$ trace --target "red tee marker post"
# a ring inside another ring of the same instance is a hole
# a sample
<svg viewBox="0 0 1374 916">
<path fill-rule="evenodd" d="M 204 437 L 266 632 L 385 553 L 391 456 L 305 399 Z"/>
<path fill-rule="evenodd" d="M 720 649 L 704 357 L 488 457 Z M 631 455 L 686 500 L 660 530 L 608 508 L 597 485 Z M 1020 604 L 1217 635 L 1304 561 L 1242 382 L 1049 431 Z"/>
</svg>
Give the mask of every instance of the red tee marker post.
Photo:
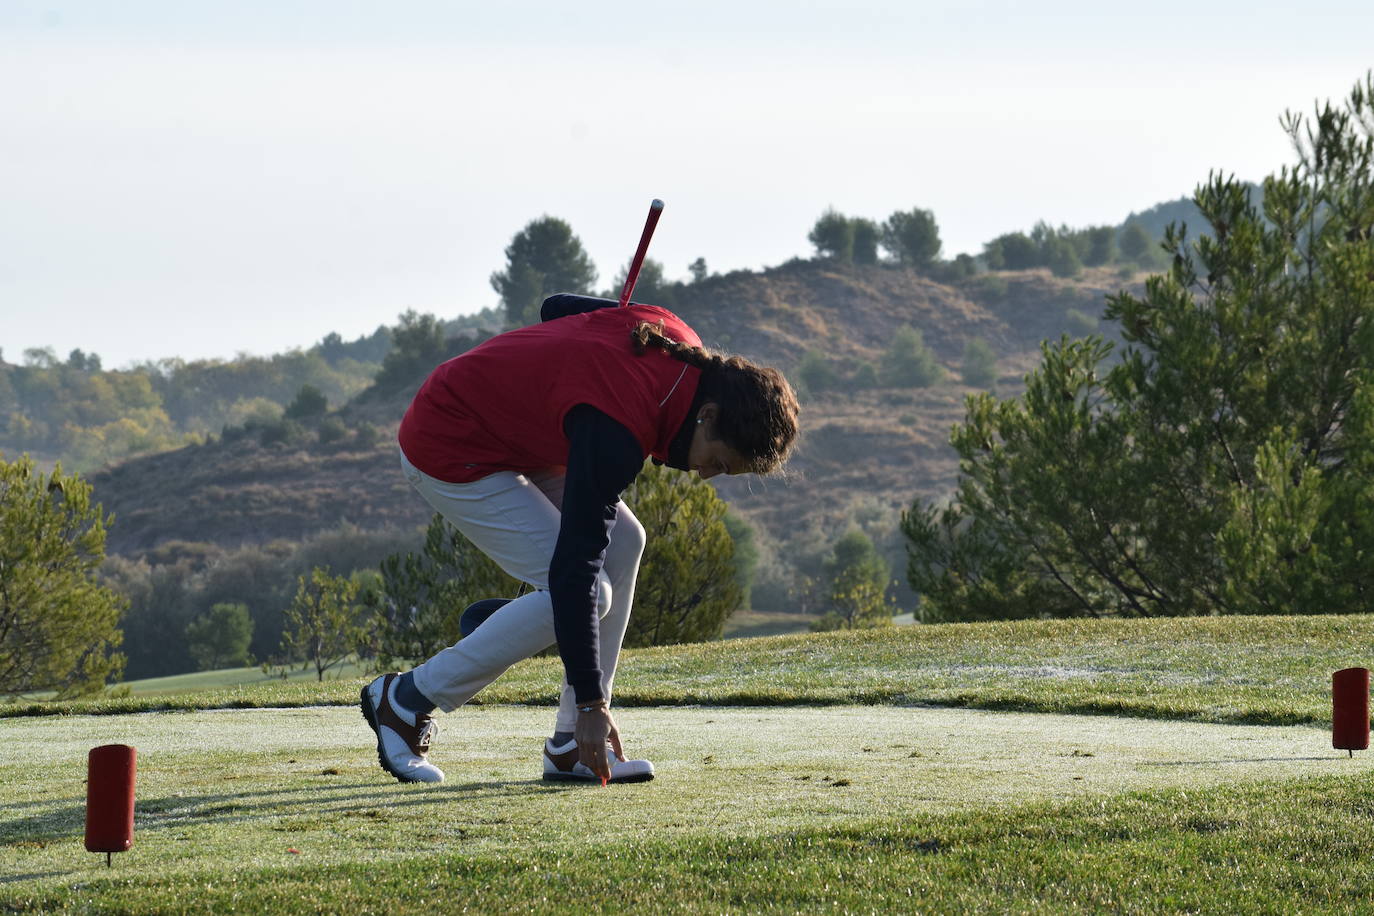
<svg viewBox="0 0 1374 916">
<path fill-rule="evenodd" d="M 1370 671 L 1366 668 L 1348 668 L 1334 673 L 1332 677 L 1333 723 L 1332 743 L 1334 748 L 1347 750 L 1353 758 L 1353 750 L 1369 749 L 1370 739 L 1369 699 L 1370 695 Z"/>
<path fill-rule="evenodd" d="M 90 852 L 105 852 L 110 866 L 112 853 L 127 851 L 132 845 L 134 823 L 136 759 L 135 747 L 124 745 L 104 745 L 91 750 L 88 755 L 88 767 L 85 848 Z"/>
</svg>

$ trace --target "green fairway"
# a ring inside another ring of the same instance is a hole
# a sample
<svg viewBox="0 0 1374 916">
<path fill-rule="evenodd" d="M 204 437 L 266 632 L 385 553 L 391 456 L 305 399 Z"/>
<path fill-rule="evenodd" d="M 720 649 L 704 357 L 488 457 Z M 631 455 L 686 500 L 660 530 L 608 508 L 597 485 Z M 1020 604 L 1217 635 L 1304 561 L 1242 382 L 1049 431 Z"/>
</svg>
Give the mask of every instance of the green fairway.
<svg viewBox="0 0 1374 916">
<path fill-rule="evenodd" d="M 604 825 L 608 841 L 665 843 L 678 850 L 723 841 L 770 844 L 816 830 L 829 837 L 875 827 L 881 834 L 960 814 L 968 825 L 1026 806 L 1100 804 L 1124 792 L 1230 787 L 1260 781 L 1367 780 L 1374 758 L 1349 759 L 1331 749 L 1326 732 L 1306 727 L 1233 726 L 1112 718 L 871 707 L 626 710 L 619 717 L 630 749 L 655 759 L 660 777 L 654 783 L 606 788 L 547 784 L 538 779 L 540 741 L 550 725 L 550 710 L 490 706 L 445 716 L 434 758 L 450 777 L 441 787 L 400 786 L 376 768 L 371 735 L 355 710 L 336 707 L 8 720 L 0 724 L 0 875 L 0 900 L 74 907 L 92 891 L 109 907 L 154 908 L 149 888 L 181 888 L 161 906 L 213 909 L 214 888 L 307 869 L 347 872 L 367 864 L 402 873 L 418 861 L 455 870 L 480 862 L 556 857 L 583 842 L 588 824 Z M 85 751 L 109 742 L 130 743 L 140 749 L 136 845 L 107 871 L 103 859 L 82 850 Z M 365 870 L 345 882 L 355 894 L 367 886 Z M 32 778 L 34 758 L 55 761 Z"/>
<path fill-rule="evenodd" d="M 625 651 L 617 677 L 616 701 L 620 706 L 711 705 L 929 704 L 1011 710 L 1105 714 L 1263 724 L 1322 724 L 1330 721 L 1330 672 L 1348 666 L 1374 664 L 1374 615 L 1297 617 L 1246 617 L 1127 620 L 1056 620 L 920 626 L 769 637 Z M 141 710 L 355 703 L 360 680 L 273 682 L 170 694 L 52 703 L 0 704 L 0 716 L 124 712 Z M 552 704 L 561 672 L 559 659 L 547 657 L 520 663 L 480 695 L 486 703 Z"/>
<path fill-rule="evenodd" d="M 137 680 L 123 684 L 133 696 L 144 697 L 173 696 L 228 688 L 276 686 L 285 683 L 320 684 L 315 668 L 297 666 L 287 671 L 285 677 L 275 672 L 265 672 L 259 667 L 228 668 Z M 365 665 L 351 661 L 337 666 L 324 674 L 326 682 L 345 680 L 350 682 L 366 673 Z"/>
<path fill-rule="evenodd" d="M 558 662 L 547 657 L 520 664 L 483 694 L 484 702 L 443 717 L 433 759 L 449 776 L 442 786 L 401 786 L 376 767 L 373 738 L 355 707 L 362 678 L 333 682 L 272 682 L 81 702 L 9 704 L 0 722 L 0 906 L 18 912 L 589 912 L 622 909 L 656 912 L 1236 912 L 1353 911 L 1374 911 L 1365 883 L 1367 850 L 1374 846 L 1374 757 L 1337 752 L 1330 747 L 1330 672 L 1368 662 L 1374 618 L 1363 616 L 1122 621 L 1028 621 L 773 637 L 625 652 L 617 686 L 626 750 L 654 759 L 660 777 L 652 783 L 604 788 L 547 784 L 540 779 L 539 747 L 552 724 Z M 85 755 L 92 746 L 130 742 L 140 750 L 136 844 L 111 867 L 82 849 Z"/>
</svg>

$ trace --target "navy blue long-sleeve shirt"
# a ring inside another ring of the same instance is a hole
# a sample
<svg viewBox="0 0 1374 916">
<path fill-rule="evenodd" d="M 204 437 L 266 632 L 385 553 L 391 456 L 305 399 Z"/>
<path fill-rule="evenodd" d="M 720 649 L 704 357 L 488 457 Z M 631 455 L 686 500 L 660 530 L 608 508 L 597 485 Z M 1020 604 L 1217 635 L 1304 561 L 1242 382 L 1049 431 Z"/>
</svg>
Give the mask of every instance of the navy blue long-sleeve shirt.
<svg viewBox="0 0 1374 916">
<path fill-rule="evenodd" d="M 555 633 L 566 676 L 580 704 L 604 698 L 599 651 L 599 619 L 597 613 L 597 576 L 601 572 L 621 493 L 633 482 L 646 457 L 637 439 L 625 426 L 591 405 L 581 404 L 568 411 L 563 428 L 569 442 L 559 533 L 549 571 L 549 586 L 553 609 Z M 559 293 L 543 301 L 540 319 L 546 321 L 619 304 L 613 300 Z M 670 466 L 684 467 L 690 439 L 690 422 L 685 422 L 670 447 Z M 688 417 L 696 415 L 696 404 Z"/>
</svg>

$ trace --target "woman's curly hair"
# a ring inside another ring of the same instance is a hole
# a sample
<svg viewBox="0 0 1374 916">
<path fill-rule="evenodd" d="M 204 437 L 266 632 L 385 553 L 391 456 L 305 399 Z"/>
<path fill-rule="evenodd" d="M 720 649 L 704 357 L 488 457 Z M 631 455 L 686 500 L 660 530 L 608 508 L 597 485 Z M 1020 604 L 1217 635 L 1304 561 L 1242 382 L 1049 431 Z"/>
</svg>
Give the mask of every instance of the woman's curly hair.
<svg viewBox="0 0 1374 916">
<path fill-rule="evenodd" d="M 715 426 L 717 434 L 732 449 L 748 462 L 750 471 L 761 474 L 772 473 L 782 467 L 797 438 L 799 407 L 797 397 L 783 374 L 774 368 L 759 366 L 739 356 L 728 356 L 685 344 L 665 335 L 662 323 L 640 321 L 630 333 L 635 353 L 642 354 L 650 347 L 658 347 L 675 358 L 701 370 L 698 393 L 706 400 L 716 403 L 719 411 Z"/>
</svg>

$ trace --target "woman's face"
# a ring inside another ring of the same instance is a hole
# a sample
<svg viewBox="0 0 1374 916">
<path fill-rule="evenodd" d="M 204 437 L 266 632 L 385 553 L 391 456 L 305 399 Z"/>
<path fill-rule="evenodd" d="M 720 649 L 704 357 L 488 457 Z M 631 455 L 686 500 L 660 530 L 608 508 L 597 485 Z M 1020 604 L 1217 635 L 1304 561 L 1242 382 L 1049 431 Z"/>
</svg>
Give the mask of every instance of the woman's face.
<svg viewBox="0 0 1374 916">
<path fill-rule="evenodd" d="M 719 408 L 712 401 L 703 404 L 697 416 L 697 422 L 689 449 L 687 466 L 689 471 L 696 471 L 703 480 L 722 474 L 741 474 L 747 472 L 747 462 L 715 434 L 715 422 Z"/>
</svg>

